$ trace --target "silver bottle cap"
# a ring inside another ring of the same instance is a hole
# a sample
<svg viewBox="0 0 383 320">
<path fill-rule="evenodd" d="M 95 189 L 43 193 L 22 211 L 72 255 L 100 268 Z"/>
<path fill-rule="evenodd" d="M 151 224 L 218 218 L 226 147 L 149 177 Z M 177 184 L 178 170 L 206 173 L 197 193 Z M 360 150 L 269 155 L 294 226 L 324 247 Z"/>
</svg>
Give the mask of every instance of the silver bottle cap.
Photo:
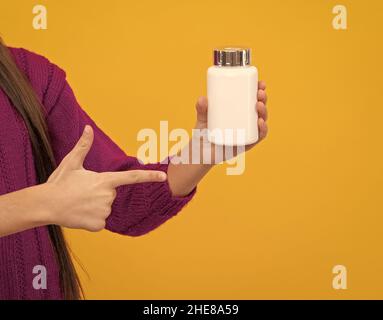
<svg viewBox="0 0 383 320">
<path fill-rule="evenodd" d="M 214 49 L 214 65 L 219 66 L 243 66 L 250 65 L 250 48 L 230 47 L 226 47 L 224 48 L 220 48 Z"/>
</svg>

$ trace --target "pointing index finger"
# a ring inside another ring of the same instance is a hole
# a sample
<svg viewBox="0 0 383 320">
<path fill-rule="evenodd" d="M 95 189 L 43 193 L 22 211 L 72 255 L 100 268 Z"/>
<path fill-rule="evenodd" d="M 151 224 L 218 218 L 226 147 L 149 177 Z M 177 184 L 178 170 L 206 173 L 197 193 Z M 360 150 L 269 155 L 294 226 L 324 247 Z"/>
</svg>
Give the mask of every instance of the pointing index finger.
<svg viewBox="0 0 383 320">
<path fill-rule="evenodd" d="M 167 177 L 166 173 L 162 171 L 150 170 L 128 170 L 130 171 L 113 172 L 109 172 L 101 173 L 104 177 L 105 181 L 115 188 L 124 185 L 149 182 L 161 182 L 166 181 Z"/>
</svg>

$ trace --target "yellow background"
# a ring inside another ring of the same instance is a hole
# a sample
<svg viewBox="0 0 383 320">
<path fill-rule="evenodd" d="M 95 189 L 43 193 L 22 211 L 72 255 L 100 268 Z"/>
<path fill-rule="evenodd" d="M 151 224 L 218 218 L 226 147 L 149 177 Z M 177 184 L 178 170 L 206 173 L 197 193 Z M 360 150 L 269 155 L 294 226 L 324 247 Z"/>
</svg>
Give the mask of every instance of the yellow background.
<svg viewBox="0 0 383 320">
<path fill-rule="evenodd" d="M 96 299 L 187 298 L 247 299 L 264 298 L 383 298 L 383 210 L 382 195 L 383 161 L 382 141 L 383 136 L 382 33 L 383 1 L 344 0 L 340 1 L 318 0 L 183 1 L 115 1 L 60 1 L 2 0 L 0 6 L 0 34 L 9 45 L 24 47 L 40 53 L 64 68 L 82 106 L 109 135 L 128 153 L 135 155 L 139 144 L 135 136 L 141 128 L 159 128 L 159 120 L 168 120 L 170 128 L 191 128 L 195 120 L 194 104 L 198 96 L 205 94 L 206 70 L 211 64 L 211 51 L 216 45 L 245 45 L 253 48 L 253 62 L 268 85 L 270 122 L 269 138 L 246 156 L 246 173 L 241 176 L 225 176 L 225 166 L 216 167 L 200 185 L 198 195 L 182 213 L 148 235 L 137 238 L 122 237 L 106 231 L 94 234 L 81 231 L 66 231 L 73 249 L 89 274 L 89 278 L 80 270 L 87 297 Z M 348 13 L 348 31 L 337 31 L 332 28 L 332 8 L 337 4 L 347 5 Z M 46 5 L 48 10 L 48 31 L 32 29 L 32 7 L 37 4 Z M 338 264 L 346 265 L 348 272 L 348 290 L 332 289 L 332 267 Z"/>
</svg>

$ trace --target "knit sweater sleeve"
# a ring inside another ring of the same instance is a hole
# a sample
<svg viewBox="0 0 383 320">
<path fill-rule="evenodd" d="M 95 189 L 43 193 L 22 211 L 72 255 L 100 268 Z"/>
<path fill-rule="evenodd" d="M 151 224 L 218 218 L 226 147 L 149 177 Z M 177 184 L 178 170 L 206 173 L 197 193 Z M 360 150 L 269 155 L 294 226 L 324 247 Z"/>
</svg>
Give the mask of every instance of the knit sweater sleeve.
<svg viewBox="0 0 383 320">
<path fill-rule="evenodd" d="M 79 105 L 71 88 L 66 79 L 64 71 L 55 65 L 49 64 L 49 84 L 43 96 L 43 104 L 46 109 L 47 124 L 56 161 L 60 163 L 66 154 L 71 151 L 83 132 L 85 125 L 91 125 L 94 131 L 94 141 L 91 149 L 84 163 L 86 169 L 98 172 L 131 170 L 136 169 L 145 169 L 160 170 L 166 172 L 168 168 L 168 164 L 159 163 L 143 165 L 134 157 L 126 155 L 95 123 Z M 122 186 L 117 189 L 117 195 L 112 208 L 112 212 L 106 223 L 106 229 L 121 234 L 133 236 L 142 235 L 154 229 L 178 213 L 191 199 L 195 193 L 195 189 L 188 195 L 184 197 L 176 197 L 172 195 L 167 181 L 152 183 L 144 183 Z"/>
</svg>

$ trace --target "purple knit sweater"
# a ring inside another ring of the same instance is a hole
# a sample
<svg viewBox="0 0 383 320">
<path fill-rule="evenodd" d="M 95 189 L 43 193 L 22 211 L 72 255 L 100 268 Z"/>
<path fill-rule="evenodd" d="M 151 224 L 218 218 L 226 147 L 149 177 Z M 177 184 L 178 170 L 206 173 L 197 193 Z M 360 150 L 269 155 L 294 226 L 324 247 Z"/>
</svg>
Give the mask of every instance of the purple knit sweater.
<svg viewBox="0 0 383 320">
<path fill-rule="evenodd" d="M 96 125 L 79 105 L 67 81 L 64 71 L 41 56 L 22 49 L 10 48 L 18 65 L 27 76 L 43 105 L 52 145 L 57 163 L 72 149 L 81 135 L 85 125 L 89 124 L 93 127 L 95 135 L 94 142 L 84 164 L 85 168 L 96 172 L 138 169 L 154 169 L 167 171 L 167 164 L 157 164 L 141 165 L 136 158 L 128 156 L 104 133 Z M 0 299 L 62 299 L 59 281 L 59 271 L 50 240 L 47 227 L 41 227 L 0 238 Z M 106 229 L 123 235 L 136 236 L 142 235 L 154 229 L 176 214 L 193 197 L 195 190 L 185 197 L 172 197 L 167 181 L 162 183 L 146 183 L 119 187 L 111 214 L 107 220 Z M 31 146 L 25 124 L 10 103 L 4 92 L 0 90 L 0 195 L 18 190 L 36 184 L 36 177 Z M 47 289 L 39 290 L 34 289 L 32 283 L 35 276 L 32 271 L 35 265 L 44 265 L 47 270 Z"/>
</svg>

